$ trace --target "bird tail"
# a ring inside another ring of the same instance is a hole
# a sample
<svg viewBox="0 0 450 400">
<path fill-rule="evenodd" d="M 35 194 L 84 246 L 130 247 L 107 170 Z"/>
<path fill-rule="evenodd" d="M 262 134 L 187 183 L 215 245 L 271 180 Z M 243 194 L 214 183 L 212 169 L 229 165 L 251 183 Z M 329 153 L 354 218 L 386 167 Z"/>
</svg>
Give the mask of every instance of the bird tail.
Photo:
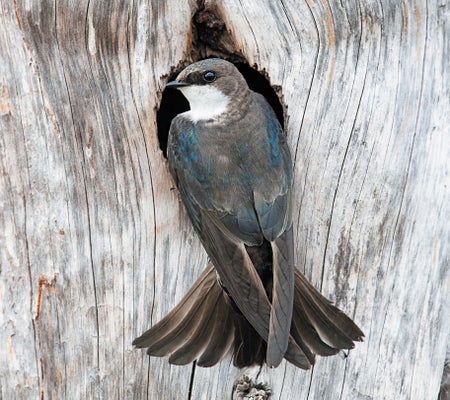
<svg viewBox="0 0 450 400">
<path fill-rule="evenodd" d="M 215 364 L 228 353 L 232 352 L 234 366 L 241 368 L 257 364 L 262 365 L 266 358 L 267 344 L 244 317 L 219 283 L 213 266 L 209 264 L 205 270 L 177 306 L 164 318 L 141 336 L 132 341 L 134 346 L 141 348 L 148 347 L 147 353 L 152 356 L 169 356 L 169 362 L 176 365 L 184 365 L 196 360 L 199 366 L 208 367 Z M 340 349 L 350 349 L 354 347 L 354 341 L 361 341 L 364 335 L 352 320 L 334 306 L 313 287 L 300 272 L 295 271 L 294 309 L 291 327 L 291 340 L 284 358 L 299 367 L 307 370 L 314 362 L 315 354 L 326 356 L 337 354 Z"/>
</svg>

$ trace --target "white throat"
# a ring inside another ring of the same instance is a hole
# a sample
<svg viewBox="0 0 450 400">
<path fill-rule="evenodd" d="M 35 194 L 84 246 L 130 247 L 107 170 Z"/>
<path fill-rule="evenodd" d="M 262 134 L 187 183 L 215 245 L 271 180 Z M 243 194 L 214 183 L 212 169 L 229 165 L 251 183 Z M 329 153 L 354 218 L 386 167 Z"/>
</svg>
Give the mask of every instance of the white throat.
<svg viewBox="0 0 450 400">
<path fill-rule="evenodd" d="M 229 98 L 213 86 L 193 85 L 179 88 L 188 100 L 190 105 L 190 111 L 183 114 L 194 122 L 202 120 L 214 119 L 228 110 Z"/>
</svg>

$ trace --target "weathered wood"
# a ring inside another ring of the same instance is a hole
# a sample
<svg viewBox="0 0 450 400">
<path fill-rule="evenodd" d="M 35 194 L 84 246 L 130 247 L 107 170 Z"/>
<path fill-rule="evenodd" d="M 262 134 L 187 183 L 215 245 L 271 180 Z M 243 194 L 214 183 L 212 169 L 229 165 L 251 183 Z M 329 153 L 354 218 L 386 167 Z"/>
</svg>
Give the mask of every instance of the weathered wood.
<svg viewBox="0 0 450 400">
<path fill-rule="evenodd" d="M 193 368 L 169 366 L 167 359 L 148 359 L 143 351 L 133 349 L 131 341 L 168 312 L 184 294 L 206 264 L 206 256 L 192 230 L 172 184 L 156 133 L 156 112 L 167 75 L 182 62 L 191 62 L 192 17 L 199 7 L 194 1 L 27 1 L 0 2 L 0 392 L 3 399 L 59 398 L 64 399 L 187 399 Z M 449 178 L 450 47 L 450 5 L 446 0 L 340 2 L 287 0 L 251 2 L 213 0 L 203 4 L 224 19 L 237 52 L 268 75 L 273 85 L 281 86 L 289 144 L 295 159 L 295 202 L 294 217 L 298 266 L 322 292 L 355 319 L 367 336 L 348 357 L 320 358 L 312 371 L 304 372 L 284 363 L 277 370 L 263 371 L 276 399 L 437 399 L 449 334 L 450 197 Z M 194 369 L 191 399 L 229 399 L 233 383 L 240 374 L 227 359 L 211 369 Z"/>
</svg>

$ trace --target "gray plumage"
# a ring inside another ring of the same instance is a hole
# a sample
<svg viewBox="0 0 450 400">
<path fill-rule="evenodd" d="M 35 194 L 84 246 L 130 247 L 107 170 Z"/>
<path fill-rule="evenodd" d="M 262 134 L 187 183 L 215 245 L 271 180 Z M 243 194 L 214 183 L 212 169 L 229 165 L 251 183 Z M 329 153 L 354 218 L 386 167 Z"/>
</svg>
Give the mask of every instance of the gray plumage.
<svg viewBox="0 0 450 400">
<path fill-rule="evenodd" d="M 214 266 L 210 265 L 180 303 L 169 315 L 133 343 L 139 347 L 149 347 L 148 354 L 159 356 L 170 354 L 169 362 L 182 365 L 197 359 L 198 365 L 209 366 L 217 362 L 228 350 L 233 349 L 234 363 L 239 367 L 266 362 L 270 366 L 278 366 L 283 358 L 302 368 L 308 368 L 314 361 L 314 354 L 333 355 L 340 349 L 354 347 L 353 341 L 362 339 L 363 334 L 353 322 L 318 293 L 294 267 L 294 249 L 291 218 L 292 163 L 285 137 L 273 111 L 264 97 L 251 91 L 242 76 L 232 64 L 220 59 L 209 59 L 193 64 L 180 73 L 176 81 L 168 85 L 180 89 L 190 101 L 191 111 L 178 115 L 172 122 L 169 135 L 168 151 L 169 167 L 194 227 Z"/>
</svg>

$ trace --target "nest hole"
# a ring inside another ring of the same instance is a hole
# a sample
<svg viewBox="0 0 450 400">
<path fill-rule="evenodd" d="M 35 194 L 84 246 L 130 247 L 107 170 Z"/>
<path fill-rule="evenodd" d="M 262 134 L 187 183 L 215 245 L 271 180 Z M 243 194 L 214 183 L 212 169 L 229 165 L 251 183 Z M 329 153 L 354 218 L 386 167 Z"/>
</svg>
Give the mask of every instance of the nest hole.
<svg viewBox="0 0 450 400">
<path fill-rule="evenodd" d="M 189 103 L 179 90 L 166 89 L 163 91 L 159 109 L 157 113 L 157 124 L 159 144 L 164 156 L 167 157 L 167 144 L 169 131 L 171 122 L 174 117 L 179 114 L 189 110 Z M 240 62 L 234 64 L 244 77 L 250 89 L 263 95 L 267 100 L 273 109 L 282 127 L 284 127 L 283 107 L 277 94 L 268 81 L 265 76 L 245 63 Z M 181 71 L 181 69 L 169 76 L 168 82 L 174 80 Z"/>
</svg>

